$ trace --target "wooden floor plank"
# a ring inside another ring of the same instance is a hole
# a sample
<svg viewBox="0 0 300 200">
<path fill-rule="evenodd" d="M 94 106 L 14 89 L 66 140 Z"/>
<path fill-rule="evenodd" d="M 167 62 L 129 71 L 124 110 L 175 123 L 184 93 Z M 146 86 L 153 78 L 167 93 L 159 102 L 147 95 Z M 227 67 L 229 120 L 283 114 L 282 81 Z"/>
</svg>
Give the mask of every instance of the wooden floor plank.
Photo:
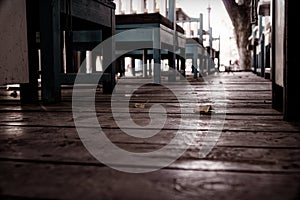
<svg viewBox="0 0 300 200">
<path fill-rule="evenodd" d="M 0 88 L 0 199 L 28 198 L 45 199 L 174 199 L 182 200 L 193 199 L 225 200 L 240 199 L 254 199 L 295 200 L 300 198 L 300 125 L 282 121 L 282 113 L 271 108 L 272 92 L 271 82 L 250 72 L 240 72 L 238 73 L 223 73 L 193 80 L 192 76 L 188 76 L 193 92 L 180 82 L 171 83 L 174 92 L 179 93 L 182 99 L 181 106 L 176 98 L 166 87 L 147 85 L 134 92 L 130 102 L 131 117 L 140 125 L 147 125 L 149 108 L 152 104 L 159 103 L 165 107 L 168 113 L 168 119 L 160 133 L 150 138 L 140 139 L 126 135 L 116 123 L 111 113 L 111 95 L 102 94 L 101 86 L 97 89 L 95 101 L 98 120 L 106 135 L 119 148 L 136 153 L 149 152 L 162 148 L 172 140 L 177 132 L 178 125 L 182 117 L 181 107 L 187 120 L 182 125 L 183 132 L 193 137 L 193 143 L 178 160 L 160 170 L 144 174 L 132 174 L 117 171 L 96 160 L 84 146 L 75 127 L 74 120 L 83 120 L 92 116 L 88 110 L 77 118 L 73 118 L 72 107 L 72 87 L 64 86 L 62 93 L 63 102 L 51 105 L 20 105 L 17 88 Z M 201 115 L 192 112 L 194 107 L 208 104 L 215 108 L 213 115 Z M 135 78 L 124 80 L 128 87 L 118 91 L 119 95 L 130 95 L 129 86 L 135 85 Z M 90 102 L 85 98 L 92 86 L 82 85 L 79 91 L 82 102 Z M 204 157 L 199 153 L 204 142 L 214 144 L 212 150 Z M 218 139 L 212 135 L 216 129 L 211 122 L 225 123 Z M 117 106 L 117 115 L 125 114 L 124 100 L 122 97 Z M 136 108 L 135 103 L 148 103 L 147 108 Z M 130 125 L 126 126 L 128 130 L 143 131 L 143 128 L 136 128 Z M 85 128 L 92 130 L 96 124 L 86 124 Z M 132 163 L 123 163 L 129 168 L 137 167 Z M 183 147 L 177 145 L 167 147 L 171 150 Z M 83 104 L 82 109 L 89 108 L 90 104 Z M 138 167 L 147 168 L 152 166 L 146 164 Z M 172 155 L 162 155 L 162 160 Z M 17 96 L 11 94 L 16 89 Z M 100 132 L 95 128 L 95 133 Z"/>
</svg>

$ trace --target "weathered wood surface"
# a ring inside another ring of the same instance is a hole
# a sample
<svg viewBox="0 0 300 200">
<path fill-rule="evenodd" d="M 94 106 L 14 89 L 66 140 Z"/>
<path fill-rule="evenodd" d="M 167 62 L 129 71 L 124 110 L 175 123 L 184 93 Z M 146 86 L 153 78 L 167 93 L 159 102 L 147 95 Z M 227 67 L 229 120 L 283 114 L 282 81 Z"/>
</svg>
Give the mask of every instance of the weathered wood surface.
<svg viewBox="0 0 300 200">
<path fill-rule="evenodd" d="M 72 114 L 71 89 L 63 89 L 63 102 L 55 105 L 20 106 L 17 98 L 10 96 L 11 91 L 1 90 L 0 121 L 0 189 L 1 199 L 13 199 L 19 197 L 50 199 L 178 199 L 214 199 L 257 199 L 294 200 L 300 198 L 300 125 L 282 121 L 282 113 L 271 109 L 271 82 L 250 73 L 240 73 L 221 74 L 222 82 L 211 83 L 225 87 L 226 99 L 212 100 L 207 94 L 207 85 L 202 81 L 191 81 L 194 87 L 193 98 L 197 98 L 199 103 L 195 105 L 190 98 L 191 91 L 185 91 L 178 85 L 174 88 L 187 96 L 182 106 L 188 109 L 204 103 L 211 103 L 217 105 L 227 104 L 226 108 L 216 111 L 220 118 L 225 117 L 224 127 L 220 136 L 214 147 L 206 157 L 199 157 L 199 148 L 202 144 L 205 134 L 214 129 L 210 125 L 211 115 L 188 114 L 190 122 L 198 122 L 199 126 L 191 127 L 188 123 L 183 123 L 184 132 L 195 136 L 195 141 L 179 159 L 164 168 L 154 172 L 143 174 L 130 174 L 111 169 L 94 158 L 83 145 L 77 132 Z M 135 93 L 131 100 L 130 109 L 132 117 L 136 123 L 141 125 L 149 123 L 148 109 L 135 108 L 134 103 L 144 103 L 150 99 L 151 103 L 160 103 L 164 105 L 169 114 L 166 124 L 158 134 L 150 138 L 143 139 L 132 137 L 124 133 L 116 124 L 111 113 L 110 95 L 101 94 L 101 87 L 96 96 L 96 103 L 97 117 L 106 135 L 115 145 L 126 150 L 137 153 L 154 151 L 164 146 L 170 142 L 176 133 L 181 115 L 178 101 L 164 89 L 152 86 L 148 86 Z M 215 142 L 215 137 L 206 137 L 206 142 Z M 83 112 L 82 118 L 90 117 L 90 112 Z M 126 112 L 120 104 L 118 108 L 120 114 Z M 85 127 L 98 131 L 92 123 Z M 215 79 L 210 76 L 206 78 L 206 83 Z M 214 91 L 222 92 L 219 87 L 214 87 Z M 128 125 L 128 129 L 139 130 Z M 86 93 L 82 89 L 82 98 Z M 171 149 L 179 147 L 170 146 Z"/>
</svg>

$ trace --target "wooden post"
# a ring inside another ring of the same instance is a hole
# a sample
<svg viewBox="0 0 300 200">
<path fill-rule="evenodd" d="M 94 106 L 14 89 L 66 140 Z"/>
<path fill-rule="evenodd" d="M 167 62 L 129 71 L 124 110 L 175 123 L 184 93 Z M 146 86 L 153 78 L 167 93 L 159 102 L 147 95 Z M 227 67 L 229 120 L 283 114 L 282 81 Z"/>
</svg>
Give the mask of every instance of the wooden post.
<svg viewBox="0 0 300 200">
<path fill-rule="evenodd" d="M 192 65 L 194 68 L 194 79 L 197 79 L 198 75 L 197 76 L 198 70 L 198 65 L 197 61 L 198 57 L 197 46 L 194 46 L 193 51 L 193 65 Z"/>
<path fill-rule="evenodd" d="M 143 52 L 143 77 L 146 78 L 147 76 L 147 49 L 144 49 Z"/>
<path fill-rule="evenodd" d="M 286 20 L 285 23 L 285 38 L 286 42 L 285 51 L 285 82 L 284 97 L 285 95 L 284 102 L 284 119 L 288 121 L 295 121 L 300 122 L 300 106 L 299 87 L 300 83 L 299 79 L 300 69 L 298 65 L 299 60 L 297 56 L 295 51 L 298 47 L 297 40 L 298 40 L 297 33 L 297 27 L 295 24 L 295 16 L 297 16 L 297 8 L 295 11 L 296 5 L 296 1 L 290 0 L 286 0 L 285 13 Z"/>
<path fill-rule="evenodd" d="M 114 2 L 116 5 L 115 14 L 117 15 L 121 14 L 121 6 L 122 8 L 121 4 L 121 0 L 114 0 Z"/>
<path fill-rule="evenodd" d="M 134 4 L 137 5 L 137 14 L 143 14 L 145 9 L 145 7 L 144 0 L 133 0 Z"/>
<path fill-rule="evenodd" d="M 102 83 L 103 87 L 103 93 L 106 94 L 111 94 L 113 91 L 116 84 L 116 75 L 115 62 L 109 64 L 109 67 L 103 72 L 110 73 L 110 77 L 111 77 L 109 81 L 105 81 Z M 115 50 L 114 41 L 112 38 L 111 43 L 109 49 L 103 49 L 103 64 L 104 66 L 108 64 L 107 62 L 110 62 L 114 60 L 115 56 Z M 114 12 L 111 12 L 111 27 L 103 31 L 103 40 L 104 40 L 110 37 L 115 34 L 115 16 Z"/>
<path fill-rule="evenodd" d="M 155 0 L 147 0 L 147 7 L 148 13 L 155 13 Z"/>
<path fill-rule="evenodd" d="M 160 0 L 160 14 L 165 17 L 167 16 L 167 0 Z"/>
<path fill-rule="evenodd" d="M 41 46 L 41 56 L 42 70 L 41 74 L 42 88 L 42 100 L 46 103 L 52 103 L 60 101 L 61 97 L 60 82 L 59 77 L 61 70 L 61 48 L 60 41 L 61 37 L 60 22 L 60 0 L 40 0 L 40 24 Z"/>
<path fill-rule="evenodd" d="M 283 107 L 283 88 L 276 84 L 276 50 L 275 52 L 276 46 L 275 48 L 276 40 L 276 36 L 275 34 L 277 30 L 275 24 L 275 6 L 276 0 L 272 0 L 271 2 L 272 22 L 272 67 L 271 71 L 272 75 L 272 108 L 276 109 L 277 110 L 282 111 Z"/>
<path fill-rule="evenodd" d="M 133 76 L 136 76 L 135 71 L 135 65 L 136 67 L 135 63 L 135 59 L 133 56 L 131 59 L 132 73 Z"/>
<path fill-rule="evenodd" d="M 169 68 L 168 81 L 172 81 L 172 82 L 176 80 L 176 74 L 175 63 L 176 57 L 175 53 L 171 52 L 168 52 L 168 60 Z"/>
<path fill-rule="evenodd" d="M 38 81 L 39 73 L 38 75 L 39 66 L 38 51 L 36 43 L 36 31 L 37 31 L 36 27 L 38 23 L 38 5 L 35 0 L 27 0 L 26 3 L 26 12 L 27 30 L 28 52 L 29 77 L 29 83 L 24 84 L 20 84 L 20 96 L 21 104 L 36 103 L 38 102 Z"/>
<path fill-rule="evenodd" d="M 173 26 L 173 37 L 172 52 L 168 52 L 169 64 L 169 73 L 168 80 L 171 81 L 176 81 L 176 77 L 175 64 L 176 56 L 175 52 L 177 47 L 176 46 L 176 39 L 178 36 L 177 37 L 176 24 L 176 5 L 175 0 L 169 0 L 168 17 L 171 22 L 172 22 Z"/>
<path fill-rule="evenodd" d="M 180 60 L 180 68 L 182 77 L 180 78 L 186 77 L 186 72 L 185 74 L 186 67 L 185 62 L 186 62 L 185 58 L 181 57 Z"/>
<path fill-rule="evenodd" d="M 154 83 L 159 84 L 161 83 L 161 50 L 159 49 L 154 49 L 153 51 L 154 67 Z"/>
<path fill-rule="evenodd" d="M 125 7 L 125 14 L 132 14 L 132 0 L 126 0 L 122 2 L 125 2 L 126 6 Z"/>
<path fill-rule="evenodd" d="M 200 64 L 199 69 L 200 67 L 199 77 L 203 76 L 204 74 L 204 49 L 202 48 L 200 48 L 200 57 L 199 55 L 200 60 Z"/>
</svg>

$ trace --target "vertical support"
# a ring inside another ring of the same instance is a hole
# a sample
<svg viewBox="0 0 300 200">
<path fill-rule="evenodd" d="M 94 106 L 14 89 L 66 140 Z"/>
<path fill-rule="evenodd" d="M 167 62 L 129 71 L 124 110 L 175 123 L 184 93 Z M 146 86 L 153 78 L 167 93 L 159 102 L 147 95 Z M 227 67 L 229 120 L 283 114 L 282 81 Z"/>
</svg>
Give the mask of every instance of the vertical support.
<svg viewBox="0 0 300 200">
<path fill-rule="evenodd" d="M 111 62 L 115 60 L 115 42 L 113 37 L 107 45 L 108 46 L 104 46 L 102 51 L 103 53 L 103 66 L 110 66 L 103 72 L 111 74 L 110 75 L 110 80 L 106 81 L 105 81 L 102 83 L 103 87 L 103 93 L 106 94 L 111 94 L 113 91 L 116 84 L 116 75 L 115 62 Z M 111 23 L 111 27 L 104 30 L 103 31 L 103 40 L 104 40 L 110 37 L 115 34 L 115 16 L 114 11 L 115 10 L 111 9 Z"/>
<path fill-rule="evenodd" d="M 149 76 L 152 77 L 153 66 L 154 60 L 153 59 L 149 59 Z"/>
<path fill-rule="evenodd" d="M 73 71 L 77 73 L 80 68 L 81 64 L 80 57 L 80 51 L 75 51 L 73 52 L 74 62 L 74 70 L 76 71 Z"/>
<path fill-rule="evenodd" d="M 143 77 L 146 78 L 147 76 L 147 49 L 144 49 L 143 52 L 143 59 L 142 57 L 143 61 Z"/>
<path fill-rule="evenodd" d="M 180 61 L 179 56 L 176 55 L 176 70 L 179 71 L 180 69 Z"/>
<path fill-rule="evenodd" d="M 218 72 L 220 68 L 220 61 L 221 53 L 220 49 L 221 51 L 220 47 L 221 49 L 220 35 L 219 36 L 219 43 L 218 47 L 219 45 L 218 59 Z"/>
<path fill-rule="evenodd" d="M 258 60 L 258 66 L 256 67 L 260 68 L 260 74 L 258 75 L 263 76 L 262 74 L 263 68 L 263 46 L 261 45 L 265 45 L 263 43 L 263 32 L 262 19 L 262 15 L 259 15 L 258 18 L 258 36 L 259 42 L 258 46 L 260 53 L 259 51 Z"/>
<path fill-rule="evenodd" d="M 200 67 L 199 77 L 202 77 L 204 74 L 204 62 L 203 57 L 204 59 L 203 53 L 204 55 L 204 50 L 201 46 L 200 51 L 200 57 L 199 55 L 200 60 L 200 64 L 199 69 Z"/>
<path fill-rule="evenodd" d="M 156 84 L 160 84 L 161 82 L 161 50 L 159 49 L 154 49 L 153 51 L 154 67 L 154 83 Z"/>
<path fill-rule="evenodd" d="M 90 51 L 86 51 L 86 73 L 90 74 L 91 72 L 92 74 L 92 52 Z"/>
<path fill-rule="evenodd" d="M 186 35 L 186 37 L 190 37 L 191 35 L 191 22 L 188 22 L 187 30 Z"/>
<path fill-rule="evenodd" d="M 135 59 L 133 56 L 131 59 L 131 63 L 132 69 L 131 67 L 132 71 L 132 75 L 135 76 L 136 76 L 135 71 Z"/>
<path fill-rule="evenodd" d="M 167 0 L 160 0 L 160 14 L 165 17 L 167 16 Z"/>
<path fill-rule="evenodd" d="M 176 13 L 175 4 L 175 0 L 169 0 L 168 13 L 168 19 L 172 22 L 174 22 L 176 17 L 175 18 Z"/>
<path fill-rule="evenodd" d="M 265 56 L 265 41 L 264 34 L 261 35 L 260 45 L 261 49 L 260 48 L 261 54 L 260 52 L 261 58 L 260 57 L 261 61 L 260 59 L 261 66 L 261 77 L 264 77 L 265 75 L 265 64 L 264 60 Z"/>
<path fill-rule="evenodd" d="M 36 44 L 36 26 L 38 23 L 37 18 L 38 20 L 38 8 L 37 3 L 33 0 L 27 0 L 26 3 L 26 11 L 27 31 L 28 51 L 28 55 L 29 77 L 29 83 L 24 84 L 20 84 L 20 96 L 21 104 L 33 103 L 37 103 L 38 101 L 38 76 L 39 76 L 38 72 L 39 68 L 38 55 L 38 50 Z"/>
<path fill-rule="evenodd" d="M 86 51 L 84 50 L 82 51 L 80 51 L 80 68 L 79 73 L 86 73 L 87 69 L 86 63 L 87 65 L 86 60 Z"/>
<path fill-rule="evenodd" d="M 210 26 L 209 31 L 209 45 L 210 49 L 214 48 L 212 46 L 213 37 L 212 34 L 212 29 Z"/>
<path fill-rule="evenodd" d="M 275 6 L 276 0 L 271 0 L 271 4 L 272 28 L 272 67 L 271 71 L 272 75 L 272 108 L 281 111 L 283 106 L 283 91 L 282 87 L 278 86 L 276 83 L 276 50 L 275 52 L 276 46 L 276 34 L 275 34 L 277 30 L 276 31 L 275 14 Z"/>
<path fill-rule="evenodd" d="M 155 0 L 147 0 L 147 7 L 148 13 L 155 13 Z"/>
<path fill-rule="evenodd" d="M 127 0 L 122 2 L 125 2 L 126 5 L 125 10 L 125 14 L 132 14 L 132 0 Z"/>
<path fill-rule="evenodd" d="M 185 62 L 186 62 L 185 58 L 181 57 L 180 60 L 180 68 L 182 77 L 181 77 L 183 80 L 183 77 L 186 77 L 186 73 L 185 72 L 186 67 Z"/>
<path fill-rule="evenodd" d="M 175 0 L 169 0 L 168 17 L 171 22 L 172 22 L 173 26 L 173 39 L 172 52 L 168 52 L 169 62 L 169 69 L 168 80 L 171 81 L 176 81 L 176 77 L 175 64 L 176 56 L 175 52 L 177 47 L 176 46 L 176 42 L 178 35 L 177 37 L 176 25 L 177 27 L 176 20 L 176 4 Z"/>
<path fill-rule="evenodd" d="M 135 2 L 133 3 L 137 5 L 137 14 L 143 14 L 145 9 L 145 7 L 144 0 L 132 0 Z"/>
<path fill-rule="evenodd" d="M 252 25 L 252 36 L 253 40 L 252 38 L 253 42 L 252 41 L 253 45 L 253 58 L 252 63 L 254 70 L 253 72 L 256 74 L 257 72 L 257 67 L 256 62 L 257 64 L 256 59 L 256 33 L 257 32 L 253 31 L 255 27 L 255 25 Z"/>
<path fill-rule="evenodd" d="M 73 55 L 73 36 L 72 31 L 68 30 L 66 30 L 64 36 L 65 40 L 66 62 L 66 72 L 69 73 L 73 73 L 75 72 L 73 60 L 74 60 Z"/>
<path fill-rule="evenodd" d="M 284 102 L 284 108 L 283 112 L 284 116 L 284 120 L 289 121 L 295 121 L 300 122 L 300 108 L 299 85 L 300 81 L 299 78 L 300 70 L 298 66 L 299 60 L 294 49 L 298 48 L 297 40 L 298 40 L 296 32 L 297 32 L 297 27 L 294 23 L 294 17 L 292 16 L 297 16 L 297 8 L 295 11 L 296 5 L 296 1 L 286 0 L 285 7 L 285 18 L 286 16 L 285 25 L 285 40 L 286 44 L 285 49 L 285 80 L 284 97 L 285 95 Z"/>
<path fill-rule="evenodd" d="M 175 63 L 176 56 L 175 53 L 171 52 L 168 52 L 168 60 L 169 68 L 168 81 L 175 81 L 176 79 Z"/>
<path fill-rule="evenodd" d="M 61 97 L 61 93 L 59 76 L 61 69 L 61 45 L 60 41 L 61 37 L 60 26 L 60 0 L 40 0 L 40 26 L 41 48 L 41 56 L 42 72 L 41 76 L 42 86 L 42 99 L 44 103 L 52 103 L 60 101 Z"/>
<path fill-rule="evenodd" d="M 121 9 L 122 5 L 121 4 L 121 0 L 114 0 L 114 2 L 116 5 L 115 14 L 118 15 L 121 13 Z"/>
<path fill-rule="evenodd" d="M 203 14 L 201 13 L 199 17 L 199 28 L 198 33 L 200 41 L 201 40 L 203 40 Z"/>
<path fill-rule="evenodd" d="M 194 46 L 193 51 L 193 65 L 192 65 L 194 68 L 194 79 L 197 79 L 198 75 L 197 76 L 198 72 L 198 66 L 196 65 L 198 65 L 197 61 L 198 57 L 197 46 Z"/>
</svg>

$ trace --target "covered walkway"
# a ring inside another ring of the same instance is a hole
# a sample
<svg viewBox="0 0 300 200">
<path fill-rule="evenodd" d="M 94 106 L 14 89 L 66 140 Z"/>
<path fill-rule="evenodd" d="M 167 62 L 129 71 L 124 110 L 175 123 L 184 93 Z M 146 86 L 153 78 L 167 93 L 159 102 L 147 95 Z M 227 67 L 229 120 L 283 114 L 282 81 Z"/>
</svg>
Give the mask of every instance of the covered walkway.
<svg viewBox="0 0 300 200">
<path fill-rule="evenodd" d="M 190 113 L 190 120 L 198 122 L 199 127 L 189 126 L 187 122 L 184 126 L 185 132 L 196 137 L 193 143 L 178 160 L 162 169 L 147 173 L 126 173 L 111 168 L 95 159 L 84 146 L 77 133 L 72 113 L 72 89 L 68 87 L 62 89 L 62 102 L 54 105 L 20 106 L 18 92 L 4 88 L 1 90 L 0 119 L 0 199 L 91 199 L 116 199 L 125 200 L 129 199 L 196 200 L 202 199 L 217 200 L 234 200 L 238 199 L 261 200 L 265 199 L 280 200 L 295 200 L 300 198 L 300 126 L 282 120 L 282 114 L 271 107 L 271 81 L 257 76 L 251 72 L 237 72 L 235 73 L 221 73 L 217 80 L 214 74 L 199 80 L 190 79 L 194 95 L 178 82 L 174 84 L 177 92 L 186 96 L 184 107 L 193 109 L 200 105 L 209 103 L 214 108 L 216 104 L 225 103 L 226 107 L 222 110 L 215 109 L 210 113 L 203 114 Z M 102 93 L 99 87 L 97 91 L 95 100 L 98 120 L 107 137 L 117 146 L 125 150 L 138 153 L 155 151 L 166 145 L 178 130 L 177 124 L 180 120 L 180 106 L 174 95 L 162 87 L 155 85 L 148 85 L 139 89 L 131 98 L 129 108 L 133 120 L 141 126 L 149 124 L 148 108 L 155 103 L 159 103 L 167 109 L 168 118 L 165 125 L 159 134 L 149 138 L 139 139 L 126 135 L 119 128 L 112 117 L 110 95 Z M 223 114 L 225 118 L 224 125 L 220 136 L 210 152 L 204 157 L 199 157 L 202 133 L 212 130 L 209 124 L 213 114 Z M 226 99 L 209 99 L 207 95 L 208 86 L 213 86 L 214 90 L 223 87 Z M 195 97 L 198 104 L 193 104 L 191 97 Z M 128 169 L 138 167 L 125 165 Z M 136 127 L 127 127 L 133 131 Z M 148 168 L 144 165 L 139 167 Z"/>
</svg>

